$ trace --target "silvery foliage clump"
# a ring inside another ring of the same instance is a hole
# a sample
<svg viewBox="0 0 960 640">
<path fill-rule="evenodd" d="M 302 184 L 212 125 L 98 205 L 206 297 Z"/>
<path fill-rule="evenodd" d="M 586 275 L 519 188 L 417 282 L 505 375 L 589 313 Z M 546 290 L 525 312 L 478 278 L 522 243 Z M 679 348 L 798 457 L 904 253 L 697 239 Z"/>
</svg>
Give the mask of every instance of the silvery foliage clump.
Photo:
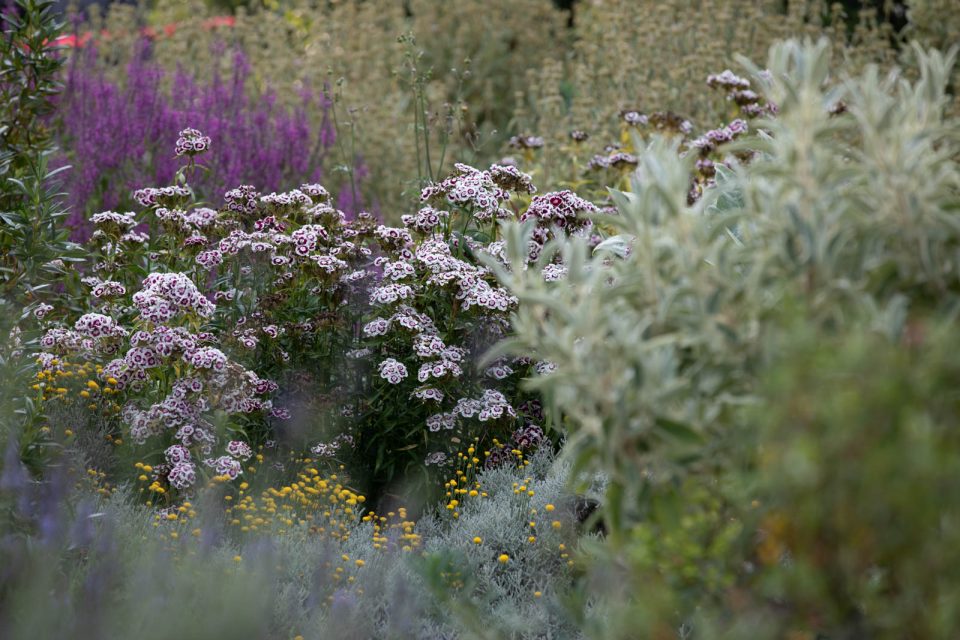
<svg viewBox="0 0 960 640">
<path fill-rule="evenodd" d="M 754 122 L 758 132 L 736 143 L 740 155 L 754 151 L 749 165 L 732 159 L 718 169 L 718 185 L 691 207 L 685 202 L 692 158 L 681 158 L 669 140 L 654 140 L 641 152 L 630 192 L 611 191 L 621 215 L 610 220 L 617 233 L 591 251 L 584 240 L 572 237 L 551 242 L 534 267 L 524 268 L 527 227 L 506 224 L 511 265 L 490 265 L 521 302 L 512 320 L 516 335 L 498 351 L 520 353 L 556 364 L 556 370 L 529 382 L 544 397 L 568 435 L 566 450 L 577 468 L 603 469 L 611 479 L 606 497 L 613 537 L 643 516 L 650 497 L 682 477 L 722 466 L 718 445 L 737 423 L 738 407 L 754 401 L 757 365 L 777 356 L 767 345 L 784 315 L 797 314 L 827 332 L 858 321 L 897 340 L 916 313 L 957 309 L 960 231 L 956 216 L 960 201 L 958 121 L 944 116 L 947 83 L 957 49 L 946 54 L 915 47 L 920 77 L 912 82 L 896 71 L 885 77 L 872 67 L 856 78 L 832 78 L 828 43 L 787 41 L 771 48 L 767 70 L 741 60 L 780 111 L 778 117 Z M 559 260 L 568 268 L 565 280 L 545 283 L 541 271 Z"/>
<path fill-rule="evenodd" d="M 573 582 L 573 568 L 566 563 L 576 555 L 578 527 L 575 518 L 575 498 L 567 489 L 570 465 L 556 462 L 548 449 L 540 450 L 523 469 L 500 467 L 482 472 L 477 479 L 489 497 L 463 502 L 458 520 L 445 516 L 446 510 L 419 520 L 415 530 L 423 538 L 423 548 L 413 555 L 396 549 L 370 554 L 371 523 L 360 523 L 345 543 L 319 545 L 310 535 L 290 535 L 276 539 L 278 554 L 287 561 L 278 588 L 276 616 L 281 625 L 298 629 L 306 637 L 368 638 L 375 637 L 453 638 L 466 637 L 498 637 L 539 638 L 549 628 L 555 637 L 579 637 L 572 618 L 561 601 Z M 329 583 L 324 563 L 338 564 L 342 554 L 367 560 L 363 572 L 358 572 L 349 592 Z M 533 497 L 514 494 L 514 483 L 522 483 L 529 478 L 533 480 L 525 485 L 536 493 Z M 315 602 L 315 608 L 290 607 L 297 602 Z M 497 559 L 503 552 L 511 558 L 506 564 Z M 560 544 L 565 544 L 567 557 L 561 558 Z M 552 513 L 544 510 L 547 503 L 556 505 Z M 558 530 L 550 526 L 554 519 L 562 524 Z M 538 523 L 532 532 L 529 521 Z M 528 542 L 533 533 L 537 542 Z"/>
<path fill-rule="evenodd" d="M 133 503 L 126 489 L 103 495 L 61 473 L 46 484 L 33 483 L 19 465 L 8 465 L 0 481 L 0 508 L 29 509 L 29 517 L 43 521 L 43 531 L 36 536 L 12 534 L 0 540 L 0 549 L 11 559 L 0 578 L 0 615 L 0 628 L 4 638 L 57 637 L 119 637 L 130 631 L 147 640 L 172 637 L 227 637 L 384 638 L 541 637 L 547 629 L 556 637 L 578 637 L 560 601 L 574 579 L 558 545 L 565 542 L 570 559 L 575 557 L 577 531 L 573 507 L 575 498 L 567 490 L 569 465 L 555 463 L 553 455 L 545 448 L 522 469 L 503 467 L 482 472 L 477 479 L 489 497 L 464 505 L 460 519 L 424 517 L 415 527 L 425 546 L 414 553 L 402 551 L 393 539 L 386 549 L 372 549 L 372 522 L 353 522 L 349 539 L 338 542 L 311 532 L 307 525 L 294 526 L 281 535 L 273 531 L 234 537 L 221 518 L 222 496 L 216 488 L 196 494 L 197 534 L 171 538 L 151 507 Z M 535 496 L 514 494 L 514 483 L 525 483 Z M 537 543 L 529 543 L 531 519 L 538 521 Z M 44 605 L 53 596 L 59 604 L 53 611 Z M 346 570 L 339 581 L 333 577 L 338 566 Z M 510 555 L 509 563 L 498 562 L 500 552 Z M 550 524 L 554 519 L 563 525 L 556 530 Z M 557 506 L 547 513 L 548 502 Z"/>
</svg>

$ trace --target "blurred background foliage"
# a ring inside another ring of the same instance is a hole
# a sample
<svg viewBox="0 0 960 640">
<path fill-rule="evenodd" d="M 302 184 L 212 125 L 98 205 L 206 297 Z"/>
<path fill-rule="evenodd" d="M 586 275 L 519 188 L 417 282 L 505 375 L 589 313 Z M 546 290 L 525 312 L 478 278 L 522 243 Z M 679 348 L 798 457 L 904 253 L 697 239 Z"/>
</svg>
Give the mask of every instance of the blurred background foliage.
<svg viewBox="0 0 960 640">
<path fill-rule="evenodd" d="M 305 110 L 312 130 L 329 126 L 330 114 L 317 97 L 329 97 L 336 114 L 337 146 L 318 163 L 327 187 L 340 192 L 360 173 L 364 184 L 362 206 L 392 219 L 411 204 L 423 176 L 438 172 L 441 147 L 449 170 L 450 160 L 486 164 L 512 152 L 506 144 L 514 134 L 541 136 L 547 144 L 524 164 L 547 190 L 566 180 L 561 159 L 568 154 L 569 132 L 580 129 L 593 137 L 593 147 L 621 143 L 619 113 L 625 110 L 674 112 L 701 130 L 712 128 L 732 117 L 731 105 L 703 85 L 706 75 L 735 66 L 735 53 L 761 60 L 772 43 L 785 37 L 826 36 L 833 40 L 845 69 L 855 72 L 868 63 L 916 67 L 902 41 L 911 37 L 942 48 L 956 41 L 960 20 L 947 2 L 830 4 L 824 0 L 741 2 L 641 2 L 614 0 L 584 0 L 566 8 L 547 0 L 479 0 L 381 2 L 292 0 L 238 3 L 229 7 L 199 0 L 159 0 L 138 3 L 91 4 L 71 28 L 78 34 L 92 34 L 98 62 L 86 61 L 84 73 L 123 89 L 138 80 L 127 68 L 134 60 L 167 72 L 160 86 L 173 93 L 176 73 L 185 74 L 199 87 L 234 75 L 234 55 L 239 50 L 250 66 L 244 90 L 253 101 L 276 100 L 279 108 L 303 109 L 305 91 L 316 98 Z M 412 169 L 410 159 L 434 145 L 433 167 Z M 117 193 L 89 197 L 88 211 L 113 206 Z M 84 155 L 69 135 L 61 144 L 70 163 Z M 147 32 L 151 46 L 138 45 Z M 229 25 L 221 18 L 231 11 Z"/>
</svg>

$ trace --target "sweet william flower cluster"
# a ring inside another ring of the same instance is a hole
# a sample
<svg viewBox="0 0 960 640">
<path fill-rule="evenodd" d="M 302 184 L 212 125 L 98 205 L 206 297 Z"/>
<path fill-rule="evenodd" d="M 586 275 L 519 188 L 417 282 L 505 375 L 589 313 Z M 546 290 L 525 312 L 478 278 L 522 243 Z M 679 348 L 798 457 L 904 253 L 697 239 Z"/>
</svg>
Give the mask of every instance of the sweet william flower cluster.
<svg viewBox="0 0 960 640">
<path fill-rule="evenodd" d="M 102 377 L 112 379 L 124 402 L 120 415 L 132 441 L 163 452 L 152 466 L 155 484 L 185 493 L 205 476 L 238 477 L 258 435 L 224 442 L 212 416 L 227 415 L 229 432 L 242 435 L 248 427 L 271 438 L 273 421 L 289 417 L 290 411 L 273 405 L 272 394 L 303 388 L 313 403 L 309 413 L 317 424 L 337 425 L 315 438 L 314 455 L 328 457 L 352 454 L 374 458 L 375 475 L 386 451 L 408 459 L 391 461 L 391 468 L 445 458 L 464 437 L 517 442 L 520 447 L 539 441 L 541 417 L 518 384 L 543 364 L 529 358 L 499 361 L 480 369 L 478 359 L 510 330 L 508 316 L 517 303 L 480 261 L 482 253 L 502 257 L 498 221 L 507 218 L 536 219 L 538 245 L 557 233 L 589 232 L 592 224 L 581 215 L 597 208 L 569 191 L 537 196 L 530 176 L 509 165 L 495 165 L 484 171 L 458 163 L 452 176 L 422 189 L 420 210 L 402 217 L 403 227 L 378 224 L 368 213 L 349 218 L 330 204 L 329 192 L 313 182 L 287 192 L 262 194 L 248 184 L 229 190 L 219 208 L 194 204 L 187 179 L 196 155 L 211 147 L 209 139 L 197 130 L 183 130 L 176 151 L 189 159 L 172 186 L 139 189 L 134 197 L 146 210 L 139 213 L 105 212 L 92 216 L 100 249 L 93 272 L 88 278 L 90 311 L 70 328 L 52 323 L 42 345 L 50 352 L 79 352 L 102 361 Z M 550 280 L 563 279 L 563 265 L 550 265 Z M 285 388 L 255 372 L 264 371 L 285 381 Z"/>
<path fill-rule="evenodd" d="M 423 464 L 439 464 L 455 451 L 454 443 L 476 437 L 489 444 L 494 437 L 506 441 L 523 432 L 522 447 L 541 442 L 531 434 L 541 433 L 540 416 L 523 410 L 531 406 L 518 386 L 521 379 L 534 373 L 535 360 L 502 361 L 482 369 L 477 365 L 485 350 L 509 333 L 509 314 L 518 302 L 478 259 L 485 253 L 503 260 L 503 243 L 499 239 L 499 219 L 535 219 L 537 229 L 531 253 L 531 261 L 554 233 L 587 233 L 592 225 L 582 214 L 598 212 L 594 205 L 568 191 L 537 196 L 531 177 L 512 166 L 494 165 L 485 171 L 457 163 L 453 175 L 422 189 L 420 211 L 402 216 L 403 228 L 377 227 L 379 283 L 372 289 L 369 302 L 375 317 L 365 323 L 362 330 L 369 351 L 387 388 L 376 394 L 393 415 L 401 407 L 404 423 L 420 423 L 428 433 L 429 451 L 419 461 Z M 552 279 L 560 280 L 565 271 L 557 264 Z"/>
</svg>

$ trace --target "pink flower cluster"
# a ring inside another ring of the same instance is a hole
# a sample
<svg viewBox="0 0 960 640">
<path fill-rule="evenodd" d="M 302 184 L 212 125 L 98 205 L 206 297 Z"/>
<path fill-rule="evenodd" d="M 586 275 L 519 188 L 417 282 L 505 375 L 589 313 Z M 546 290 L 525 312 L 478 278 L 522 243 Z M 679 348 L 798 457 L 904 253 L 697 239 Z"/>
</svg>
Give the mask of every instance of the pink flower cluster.
<svg viewBox="0 0 960 640">
<path fill-rule="evenodd" d="M 378 365 L 378 369 L 380 377 L 386 380 L 391 384 L 395 385 L 399 383 L 408 376 L 408 372 L 404 364 L 393 358 L 387 358 Z"/>
<path fill-rule="evenodd" d="M 309 184 L 302 184 L 299 190 L 311 198 L 313 202 L 327 202 L 330 198 L 330 194 L 322 185 L 314 183 Z"/>
<path fill-rule="evenodd" d="M 273 193 L 261 197 L 260 202 L 268 207 L 275 209 L 279 209 L 299 207 L 307 207 L 314 204 L 311 197 L 299 189 L 294 189 L 290 191 L 281 194 Z"/>
<path fill-rule="evenodd" d="M 133 296 L 133 303 L 138 309 L 143 320 L 156 324 L 167 323 L 176 316 L 185 313 L 194 313 L 203 318 L 210 318 L 215 310 L 215 306 L 201 294 L 190 278 L 181 273 L 152 273 L 144 280 L 142 290 Z"/>
<path fill-rule="evenodd" d="M 188 128 L 179 132 L 179 136 L 176 142 L 176 155 L 181 156 L 185 155 L 192 156 L 199 154 L 209 149 L 211 142 L 210 137 L 203 135 L 199 130 Z"/>
<path fill-rule="evenodd" d="M 442 429 L 453 429 L 456 425 L 456 416 L 452 413 L 441 413 L 430 416 L 425 423 L 429 431 L 434 432 L 440 431 Z"/>
<path fill-rule="evenodd" d="M 578 222 L 578 216 L 585 213 L 598 213 L 597 207 L 588 201 L 567 190 L 563 190 L 534 197 L 525 213 L 521 215 L 520 220 L 524 221 L 533 218 L 541 225 L 551 225 L 563 228 L 575 226 Z"/>
<path fill-rule="evenodd" d="M 247 460 L 253 456 L 253 450 L 247 442 L 233 440 L 229 442 L 226 448 L 228 454 L 238 459 L 243 461 Z"/>
<path fill-rule="evenodd" d="M 169 209 L 165 207 L 159 207 L 154 211 L 154 215 L 171 229 L 192 234 L 215 225 L 218 218 L 217 212 L 211 208 L 201 207 L 185 211 L 177 208 Z"/>
<path fill-rule="evenodd" d="M 105 231 L 123 232 L 132 227 L 136 224 L 135 216 L 134 212 L 119 213 L 112 211 L 105 211 L 99 213 L 93 214 L 90 219 L 93 224 L 99 228 Z"/>
<path fill-rule="evenodd" d="M 510 190 L 531 193 L 535 191 L 530 176 L 519 171 L 514 167 L 495 165 L 488 171 L 481 171 L 462 163 L 457 163 L 455 167 L 456 173 L 437 184 L 428 185 L 421 192 L 421 202 L 445 200 L 447 204 L 459 207 L 469 207 L 473 216 L 479 221 L 485 221 L 497 218 L 507 218 L 513 214 L 501 205 L 510 199 Z"/>
<path fill-rule="evenodd" d="M 553 236 L 553 229 L 559 229 L 570 234 L 588 235 L 592 227 L 592 221 L 581 216 L 585 214 L 596 214 L 600 211 L 595 205 L 568 190 L 564 190 L 533 197 L 528 209 L 520 216 L 520 221 L 534 220 L 536 223 L 530 245 L 530 259 L 535 260 L 543 246 Z"/>
<path fill-rule="evenodd" d="M 40 340 L 41 348 L 48 351 L 56 351 L 62 353 L 78 352 L 87 357 L 93 357 L 99 355 L 108 355 L 116 352 L 122 339 L 127 337 L 128 331 L 117 323 L 112 317 L 97 313 L 89 313 L 83 315 L 75 322 L 73 330 L 61 327 L 54 327 L 47 330 Z M 39 310 L 43 310 L 43 316 L 50 311 L 41 306 Z"/>
<path fill-rule="evenodd" d="M 111 280 L 98 281 L 93 287 L 92 294 L 97 299 L 122 297 L 126 295 L 126 287 L 121 283 Z"/>
<path fill-rule="evenodd" d="M 145 188 L 135 191 L 134 198 L 138 203 L 145 207 L 160 205 L 174 206 L 183 200 L 190 197 L 191 193 L 189 189 L 185 187 L 176 185 L 159 188 Z"/>
<path fill-rule="evenodd" d="M 312 454 L 319 457 L 334 457 L 344 445 L 354 446 L 354 438 L 347 434 L 340 434 L 328 443 L 318 443 L 310 449 Z"/>
<path fill-rule="evenodd" d="M 226 455 L 213 459 L 208 458 L 204 460 L 204 464 L 213 468 L 218 476 L 225 476 L 232 480 L 238 478 L 243 472 L 242 463 L 231 456 Z"/>
<path fill-rule="evenodd" d="M 240 187 L 227 191 L 224 197 L 228 211 L 242 215 L 255 213 L 257 211 L 260 195 L 254 187 L 250 185 L 241 185 Z"/>
<path fill-rule="evenodd" d="M 228 359 L 224 353 L 218 349 L 211 347 L 203 347 L 195 350 L 188 354 L 185 354 L 184 358 L 188 364 L 197 369 L 221 372 L 225 370 L 228 364 Z"/>
<path fill-rule="evenodd" d="M 384 305 L 396 303 L 397 301 L 410 299 L 414 296 L 415 292 L 414 288 L 409 285 L 401 284 L 387 284 L 375 288 L 371 291 L 370 298 L 370 303 L 376 305 Z"/>
<path fill-rule="evenodd" d="M 446 211 L 438 210 L 430 206 L 424 206 L 415 215 L 406 214 L 401 216 L 401 220 L 405 226 L 418 232 L 424 234 L 428 234 L 432 233 L 440 227 L 442 223 L 448 219 L 450 214 Z"/>
<path fill-rule="evenodd" d="M 112 338 L 122 338 L 128 335 L 127 330 L 117 324 L 113 318 L 96 313 L 89 313 L 80 317 L 76 322 L 74 328 L 79 334 L 98 340 Z"/>
</svg>

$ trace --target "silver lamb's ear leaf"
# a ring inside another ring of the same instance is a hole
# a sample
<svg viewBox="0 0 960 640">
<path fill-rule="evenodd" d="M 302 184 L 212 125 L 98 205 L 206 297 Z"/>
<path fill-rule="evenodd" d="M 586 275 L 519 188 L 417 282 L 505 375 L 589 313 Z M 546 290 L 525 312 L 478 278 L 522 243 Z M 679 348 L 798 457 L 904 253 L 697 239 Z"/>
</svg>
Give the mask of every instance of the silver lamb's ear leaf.
<svg viewBox="0 0 960 640">
<path fill-rule="evenodd" d="M 639 197 L 634 193 L 621 191 L 611 188 L 607 189 L 616 207 L 621 215 L 628 216 L 632 213 L 634 207 L 639 204 Z"/>
<path fill-rule="evenodd" d="M 735 172 L 723 163 L 717 163 L 715 166 L 717 184 L 720 185 L 735 181 Z"/>
<path fill-rule="evenodd" d="M 606 251 L 610 252 L 621 258 L 628 257 L 630 250 L 630 241 L 633 239 L 623 235 L 617 235 L 606 239 L 594 248 L 594 254 Z"/>
</svg>

